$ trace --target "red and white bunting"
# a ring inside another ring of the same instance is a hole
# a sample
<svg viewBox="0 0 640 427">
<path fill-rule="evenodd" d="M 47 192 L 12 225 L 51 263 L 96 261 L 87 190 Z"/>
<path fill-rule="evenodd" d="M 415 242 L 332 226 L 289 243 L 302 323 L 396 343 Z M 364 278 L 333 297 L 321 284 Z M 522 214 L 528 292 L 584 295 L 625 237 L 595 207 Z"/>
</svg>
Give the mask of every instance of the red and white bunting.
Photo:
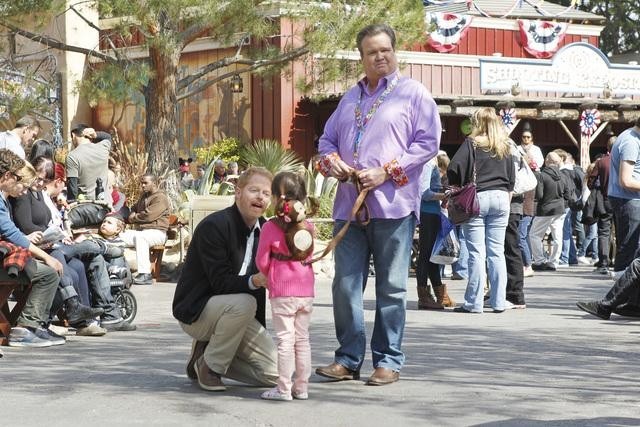
<svg viewBox="0 0 640 427">
<path fill-rule="evenodd" d="M 580 125 L 581 133 L 585 136 L 591 136 L 598 128 L 601 122 L 600 114 L 597 109 L 589 109 L 583 111 L 580 118 Z"/>
<path fill-rule="evenodd" d="M 463 38 L 468 30 L 472 20 L 472 16 L 466 15 L 447 13 L 434 12 L 426 14 L 427 25 L 434 26 L 433 32 L 429 33 L 428 43 L 437 51 L 442 53 L 451 51 L 456 48 L 461 39 Z"/>
<path fill-rule="evenodd" d="M 565 35 L 569 24 L 555 22 L 536 20 L 528 20 L 520 19 L 518 22 L 520 29 L 521 40 L 520 41 L 525 50 L 536 58 L 545 59 L 550 58 L 558 50 L 559 46 Z"/>
</svg>

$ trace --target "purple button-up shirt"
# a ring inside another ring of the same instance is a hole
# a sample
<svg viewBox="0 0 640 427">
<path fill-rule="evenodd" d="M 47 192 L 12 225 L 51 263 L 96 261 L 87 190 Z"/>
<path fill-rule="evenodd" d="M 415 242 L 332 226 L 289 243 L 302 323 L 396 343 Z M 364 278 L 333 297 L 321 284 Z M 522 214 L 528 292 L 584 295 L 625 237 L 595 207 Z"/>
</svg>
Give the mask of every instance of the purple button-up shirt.
<svg viewBox="0 0 640 427">
<path fill-rule="evenodd" d="M 364 117 L 395 75 L 397 71 L 379 80 L 377 88 L 372 92 L 368 89 L 366 77 L 360 81 L 343 96 L 336 110 L 327 121 L 324 132 L 319 142 L 319 153 L 324 156 L 337 153 L 344 162 L 358 170 L 368 168 L 382 167 L 387 163 L 396 160 L 400 169 L 407 175 L 408 182 L 401 186 L 390 179 L 371 191 L 366 198 L 371 218 L 399 219 L 412 214 L 419 216 L 420 206 L 420 176 L 424 166 L 439 150 L 441 131 L 441 124 L 436 104 L 427 89 L 420 82 L 401 76 L 396 86 L 380 106 L 367 125 L 359 147 L 357 163 L 354 159 L 354 143 L 357 133 L 355 117 L 355 108 L 362 91 L 361 110 Z M 340 220 L 348 220 L 357 195 L 355 185 L 348 183 L 339 183 L 332 218 Z"/>
</svg>

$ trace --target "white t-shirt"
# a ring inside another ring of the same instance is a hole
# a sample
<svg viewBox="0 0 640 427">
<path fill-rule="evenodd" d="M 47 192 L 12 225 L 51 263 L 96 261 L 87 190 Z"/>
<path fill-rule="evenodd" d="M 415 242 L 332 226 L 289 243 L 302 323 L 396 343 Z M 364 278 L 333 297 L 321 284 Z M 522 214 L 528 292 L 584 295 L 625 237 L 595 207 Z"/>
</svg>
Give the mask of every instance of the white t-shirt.
<svg viewBox="0 0 640 427">
<path fill-rule="evenodd" d="M 11 131 L 7 131 L 0 133 L 0 149 L 7 149 L 17 154 L 20 158 L 24 159 L 26 158 L 24 149 L 22 145 L 20 137 Z"/>
</svg>

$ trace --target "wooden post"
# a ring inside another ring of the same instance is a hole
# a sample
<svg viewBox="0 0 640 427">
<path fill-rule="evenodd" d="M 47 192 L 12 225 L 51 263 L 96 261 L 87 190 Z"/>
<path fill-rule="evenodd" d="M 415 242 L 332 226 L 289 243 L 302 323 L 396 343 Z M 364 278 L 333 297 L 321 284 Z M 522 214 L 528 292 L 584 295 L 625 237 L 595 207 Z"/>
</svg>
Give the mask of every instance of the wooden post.
<svg viewBox="0 0 640 427">
<path fill-rule="evenodd" d="M 590 155 L 589 150 L 591 141 L 591 137 L 588 135 L 586 135 L 581 132 L 580 145 L 580 165 L 585 172 L 590 163 Z"/>
</svg>

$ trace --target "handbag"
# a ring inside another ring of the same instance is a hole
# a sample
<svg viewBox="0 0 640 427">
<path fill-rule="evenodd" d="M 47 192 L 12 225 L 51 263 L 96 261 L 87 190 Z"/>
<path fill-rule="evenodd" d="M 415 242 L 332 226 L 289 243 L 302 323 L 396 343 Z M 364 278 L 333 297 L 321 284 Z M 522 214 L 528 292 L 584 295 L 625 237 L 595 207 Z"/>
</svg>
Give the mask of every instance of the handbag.
<svg viewBox="0 0 640 427">
<path fill-rule="evenodd" d="M 514 194 L 523 194 L 536 188 L 538 181 L 535 175 L 529 166 L 527 162 L 524 161 L 522 157 L 520 157 L 520 168 L 516 172 L 515 182 L 513 190 Z"/>
<path fill-rule="evenodd" d="M 446 204 L 449 219 L 454 225 L 459 225 L 468 221 L 478 216 L 480 211 L 479 202 L 477 197 L 476 178 L 475 145 L 474 146 L 474 158 L 472 180 L 464 186 L 460 187 L 451 186 L 447 192 L 448 196 Z"/>
<path fill-rule="evenodd" d="M 429 261 L 435 264 L 453 264 L 459 259 L 460 251 L 460 244 L 455 232 L 455 227 L 447 217 L 441 213 L 440 215 L 441 227 L 436 239 Z"/>
</svg>

